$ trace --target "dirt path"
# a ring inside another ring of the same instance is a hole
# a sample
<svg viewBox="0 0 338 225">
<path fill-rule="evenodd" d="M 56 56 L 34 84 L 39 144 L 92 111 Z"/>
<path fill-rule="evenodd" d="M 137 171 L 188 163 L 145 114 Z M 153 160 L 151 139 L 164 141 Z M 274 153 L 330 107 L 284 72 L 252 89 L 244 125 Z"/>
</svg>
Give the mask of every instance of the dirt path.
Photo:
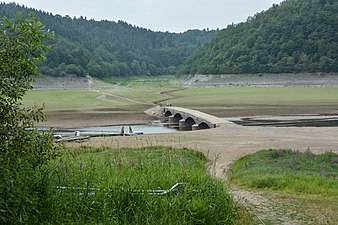
<svg viewBox="0 0 338 225">
<path fill-rule="evenodd" d="M 109 96 L 115 98 L 121 99 L 125 101 L 142 105 L 153 106 L 157 104 L 151 102 L 147 102 L 137 101 L 137 100 L 112 94 L 106 91 L 95 90 L 93 88 L 92 91 L 100 92 L 102 94 L 96 98 L 102 101 L 109 102 L 114 102 L 114 100 L 110 100 L 110 99 L 106 97 Z"/>
<path fill-rule="evenodd" d="M 162 102 L 171 101 L 169 100 L 180 98 L 180 96 L 176 96 L 171 94 L 172 93 L 184 90 L 187 88 L 178 88 L 180 89 L 175 89 L 167 91 L 162 91 L 157 93 L 160 95 L 166 96 L 164 97 L 166 98 L 157 101 L 153 101 L 154 104 L 157 104 Z"/>
<path fill-rule="evenodd" d="M 288 207 L 285 202 L 281 202 L 280 199 L 272 198 L 267 197 L 264 192 L 254 191 L 250 190 L 250 191 L 233 187 L 229 187 L 229 191 L 236 201 L 242 205 L 254 215 L 256 216 L 261 224 L 276 224 L 291 225 L 310 224 L 307 222 L 311 219 L 304 215 L 300 214 Z"/>
</svg>

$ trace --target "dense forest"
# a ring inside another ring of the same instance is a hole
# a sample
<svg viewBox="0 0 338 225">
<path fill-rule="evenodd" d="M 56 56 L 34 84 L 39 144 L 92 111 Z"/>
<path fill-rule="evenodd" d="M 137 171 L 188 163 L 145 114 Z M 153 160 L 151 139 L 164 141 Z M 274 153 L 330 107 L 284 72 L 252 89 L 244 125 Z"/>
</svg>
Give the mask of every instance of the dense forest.
<svg viewBox="0 0 338 225">
<path fill-rule="evenodd" d="M 338 72 L 338 0 L 287 0 L 279 4 L 275 4 L 269 9 L 248 18 L 246 22 L 230 25 L 219 33 L 211 42 L 206 44 L 194 55 L 188 58 L 186 63 L 179 68 L 179 74 L 218 74 L 261 73 L 286 73 L 309 72 Z"/>
<path fill-rule="evenodd" d="M 122 21 L 102 21 L 88 20 L 82 17 L 78 18 L 65 17 L 29 8 L 12 3 L 10 4 L 0 3 L 0 17 L 14 18 L 19 14 L 27 18 L 28 13 L 33 12 L 36 16 L 45 26 L 48 29 L 55 32 L 55 38 L 48 43 L 51 47 L 47 55 L 47 60 L 40 67 L 41 73 L 46 75 L 57 76 L 62 76 L 66 74 L 75 74 L 79 76 L 83 76 L 87 74 L 102 78 L 114 76 L 139 75 L 142 74 L 157 75 L 164 74 L 175 74 L 178 68 L 185 60 L 189 56 L 195 52 L 201 46 L 212 39 L 218 31 L 216 30 L 190 30 L 183 33 L 156 32 L 146 29 L 131 25 Z"/>
</svg>

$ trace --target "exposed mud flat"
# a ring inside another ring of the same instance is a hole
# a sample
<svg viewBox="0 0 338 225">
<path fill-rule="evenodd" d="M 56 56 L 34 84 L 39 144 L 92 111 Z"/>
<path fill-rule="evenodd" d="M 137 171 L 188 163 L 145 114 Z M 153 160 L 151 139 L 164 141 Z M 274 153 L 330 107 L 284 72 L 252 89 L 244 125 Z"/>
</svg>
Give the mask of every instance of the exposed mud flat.
<svg viewBox="0 0 338 225">
<path fill-rule="evenodd" d="M 303 73 L 299 74 L 236 74 L 214 75 L 196 75 L 184 82 L 184 86 L 189 87 L 221 86 L 338 86 L 338 73 Z"/>
<path fill-rule="evenodd" d="M 334 115 L 328 116 L 313 116 L 315 115 L 309 116 L 303 116 L 297 115 L 299 116 L 288 116 L 280 117 L 282 116 L 262 117 L 242 118 L 234 120 L 233 122 L 239 125 L 246 126 L 261 126 L 282 127 L 338 127 L 338 116 L 332 116 Z"/>
<path fill-rule="evenodd" d="M 152 119 L 142 112 L 134 111 L 114 111 L 114 109 L 109 109 L 105 108 L 104 110 L 100 111 L 100 109 L 88 110 L 76 110 L 56 111 L 52 111 L 46 112 L 47 120 L 46 122 L 42 122 L 36 125 L 39 127 L 71 128 L 91 126 L 115 125 L 136 124 L 147 124 Z"/>
</svg>

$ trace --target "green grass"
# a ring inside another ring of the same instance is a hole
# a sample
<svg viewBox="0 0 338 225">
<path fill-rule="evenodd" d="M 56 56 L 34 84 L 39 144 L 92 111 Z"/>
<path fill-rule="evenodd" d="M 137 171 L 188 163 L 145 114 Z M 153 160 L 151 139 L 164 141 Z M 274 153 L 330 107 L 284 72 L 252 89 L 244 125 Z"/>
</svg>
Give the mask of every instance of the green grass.
<svg viewBox="0 0 338 225">
<path fill-rule="evenodd" d="M 191 88 L 173 93 L 174 95 L 180 97 L 172 100 L 172 104 L 183 106 L 227 106 L 250 105 L 315 105 L 336 104 L 338 101 L 338 87 L 240 87 L 230 88 L 213 87 L 209 88 Z"/>
<path fill-rule="evenodd" d="M 148 76 L 134 77 L 125 79 L 124 78 L 120 84 L 129 88 L 116 91 L 113 93 L 125 97 L 135 99 L 135 100 L 149 102 L 149 101 L 158 102 L 164 100 L 168 98 L 168 97 L 160 93 L 164 91 L 168 91 L 180 88 L 179 84 L 172 75 L 164 76 Z"/>
<path fill-rule="evenodd" d="M 141 89 L 147 88 L 145 89 L 152 88 L 168 88 L 177 87 L 177 82 L 175 81 L 175 77 L 171 75 L 162 75 L 160 76 L 141 76 L 125 78 L 121 80 L 120 84 L 126 86 Z"/>
<path fill-rule="evenodd" d="M 116 98 L 110 100 L 110 102 L 104 101 L 97 98 L 103 93 L 97 91 L 72 89 L 68 89 L 64 90 L 35 90 L 29 91 L 23 99 L 24 106 L 31 106 L 35 104 L 39 106 L 45 105 L 47 110 L 70 110 L 93 109 L 97 108 L 118 107 L 122 107 L 126 105 L 126 101 Z"/>
<path fill-rule="evenodd" d="M 241 212 L 227 192 L 222 182 L 211 177 L 205 169 L 206 157 L 201 153 L 185 149 L 176 149 L 160 147 L 154 147 L 135 149 L 128 149 L 92 148 L 85 147 L 77 149 L 68 149 L 61 153 L 60 157 L 52 163 L 53 173 L 50 191 L 50 200 L 54 204 L 49 221 L 55 221 L 59 224 L 240 224 L 249 224 L 240 219 Z M 184 191 L 162 195 L 152 195 L 146 194 L 141 190 L 168 189 L 178 182 L 184 183 Z M 84 188 L 84 190 L 63 189 L 54 189 L 55 186 L 77 187 Z M 95 188 L 100 189 L 93 192 L 86 188 Z"/>
<path fill-rule="evenodd" d="M 101 102 L 96 99 L 100 94 L 96 92 L 94 92 L 87 90 L 34 90 L 29 92 L 28 92 L 26 96 L 24 97 L 23 101 L 25 105 L 32 105 L 36 104 L 40 106 L 45 103 L 46 105 L 46 109 L 64 109 L 79 108 L 79 109 L 91 107 L 96 107 L 101 106 L 103 102 Z"/>
<path fill-rule="evenodd" d="M 34 90 L 30 91 L 24 96 L 23 100 L 24 106 L 31 106 L 35 104 L 39 106 L 45 105 L 47 110 L 77 110 L 101 108 L 118 108 L 118 110 L 129 110 L 138 107 L 139 104 L 122 98 L 128 98 L 132 100 L 148 103 L 154 101 L 158 102 L 168 97 L 167 96 L 161 95 L 160 92 L 178 88 L 178 84 L 173 81 L 173 76 L 167 76 L 149 77 L 145 76 L 143 77 L 134 77 L 122 80 L 120 84 L 126 86 L 127 88 L 108 89 L 106 88 L 102 91 L 97 90 L 73 89 Z M 106 93 L 111 94 L 116 96 L 106 96 L 105 101 L 98 97 Z M 104 82 L 113 83 L 113 80 L 104 80 Z M 124 97 L 120 98 L 117 96 Z"/>
<path fill-rule="evenodd" d="M 130 101 L 116 97 L 117 96 L 127 98 L 145 103 L 167 101 L 175 105 L 189 108 L 198 107 L 223 107 L 238 106 L 242 107 L 259 106 L 305 106 L 336 105 L 338 101 L 338 87 L 229 87 L 217 87 L 189 88 L 179 91 L 171 92 L 169 97 L 160 93 L 164 91 L 176 90 L 181 88 L 177 80 L 172 76 L 161 76 L 155 77 L 146 76 L 142 77 L 136 77 L 120 80 L 120 85 L 126 86 L 126 88 L 105 89 L 104 92 L 112 94 L 116 96 L 108 96 L 108 101 L 96 98 L 101 95 L 100 91 L 88 90 L 35 90 L 31 91 L 24 97 L 23 101 L 26 106 L 35 104 L 41 105 L 45 102 L 47 110 L 65 110 L 103 108 L 118 108 L 119 110 L 130 109 L 137 105 L 143 104 Z"/>
<path fill-rule="evenodd" d="M 338 196 L 338 154 L 328 152 L 317 155 L 310 152 L 311 151 L 302 152 L 287 150 L 265 150 L 249 155 L 243 157 L 234 163 L 229 171 L 229 179 L 231 183 L 242 186 L 253 188 L 282 191 L 295 194 L 296 193 L 313 194 L 333 196 Z"/>
</svg>

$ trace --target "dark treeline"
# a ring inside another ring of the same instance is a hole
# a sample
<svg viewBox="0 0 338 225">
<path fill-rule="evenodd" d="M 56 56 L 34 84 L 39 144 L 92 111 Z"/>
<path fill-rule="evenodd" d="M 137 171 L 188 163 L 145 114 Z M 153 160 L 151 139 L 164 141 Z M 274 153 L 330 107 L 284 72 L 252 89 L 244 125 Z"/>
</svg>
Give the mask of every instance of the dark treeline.
<svg viewBox="0 0 338 225">
<path fill-rule="evenodd" d="M 179 66 L 184 62 L 186 58 L 192 54 L 201 46 L 212 39 L 218 31 L 210 31 L 190 30 L 183 33 L 156 32 L 146 29 L 134 26 L 122 21 L 115 22 L 111 21 L 102 21 L 88 20 L 82 17 L 78 18 L 64 17 L 57 15 L 23 7 L 13 3 L 10 4 L 0 3 L 0 17 L 15 18 L 20 11 L 21 15 L 26 16 L 29 12 L 33 12 L 40 21 L 44 24 L 46 28 L 55 32 L 55 39 L 50 41 L 51 48 L 47 55 L 47 60 L 39 67 L 43 74 L 55 76 L 62 76 L 66 74 L 75 74 L 81 76 L 88 74 L 102 78 L 113 76 L 140 75 L 141 74 L 158 75 L 163 74 L 175 74 Z"/>
<path fill-rule="evenodd" d="M 338 72 L 338 0 L 287 0 L 278 5 L 276 4 L 269 9 L 248 18 L 246 23 L 234 24 L 230 25 L 219 33 L 212 41 L 204 46 L 193 56 L 189 57 L 184 65 L 179 69 L 179 73 L 184 74 L 207 74 L 250 73 L 281 73 L 314 72 Z"/>
</svg>

